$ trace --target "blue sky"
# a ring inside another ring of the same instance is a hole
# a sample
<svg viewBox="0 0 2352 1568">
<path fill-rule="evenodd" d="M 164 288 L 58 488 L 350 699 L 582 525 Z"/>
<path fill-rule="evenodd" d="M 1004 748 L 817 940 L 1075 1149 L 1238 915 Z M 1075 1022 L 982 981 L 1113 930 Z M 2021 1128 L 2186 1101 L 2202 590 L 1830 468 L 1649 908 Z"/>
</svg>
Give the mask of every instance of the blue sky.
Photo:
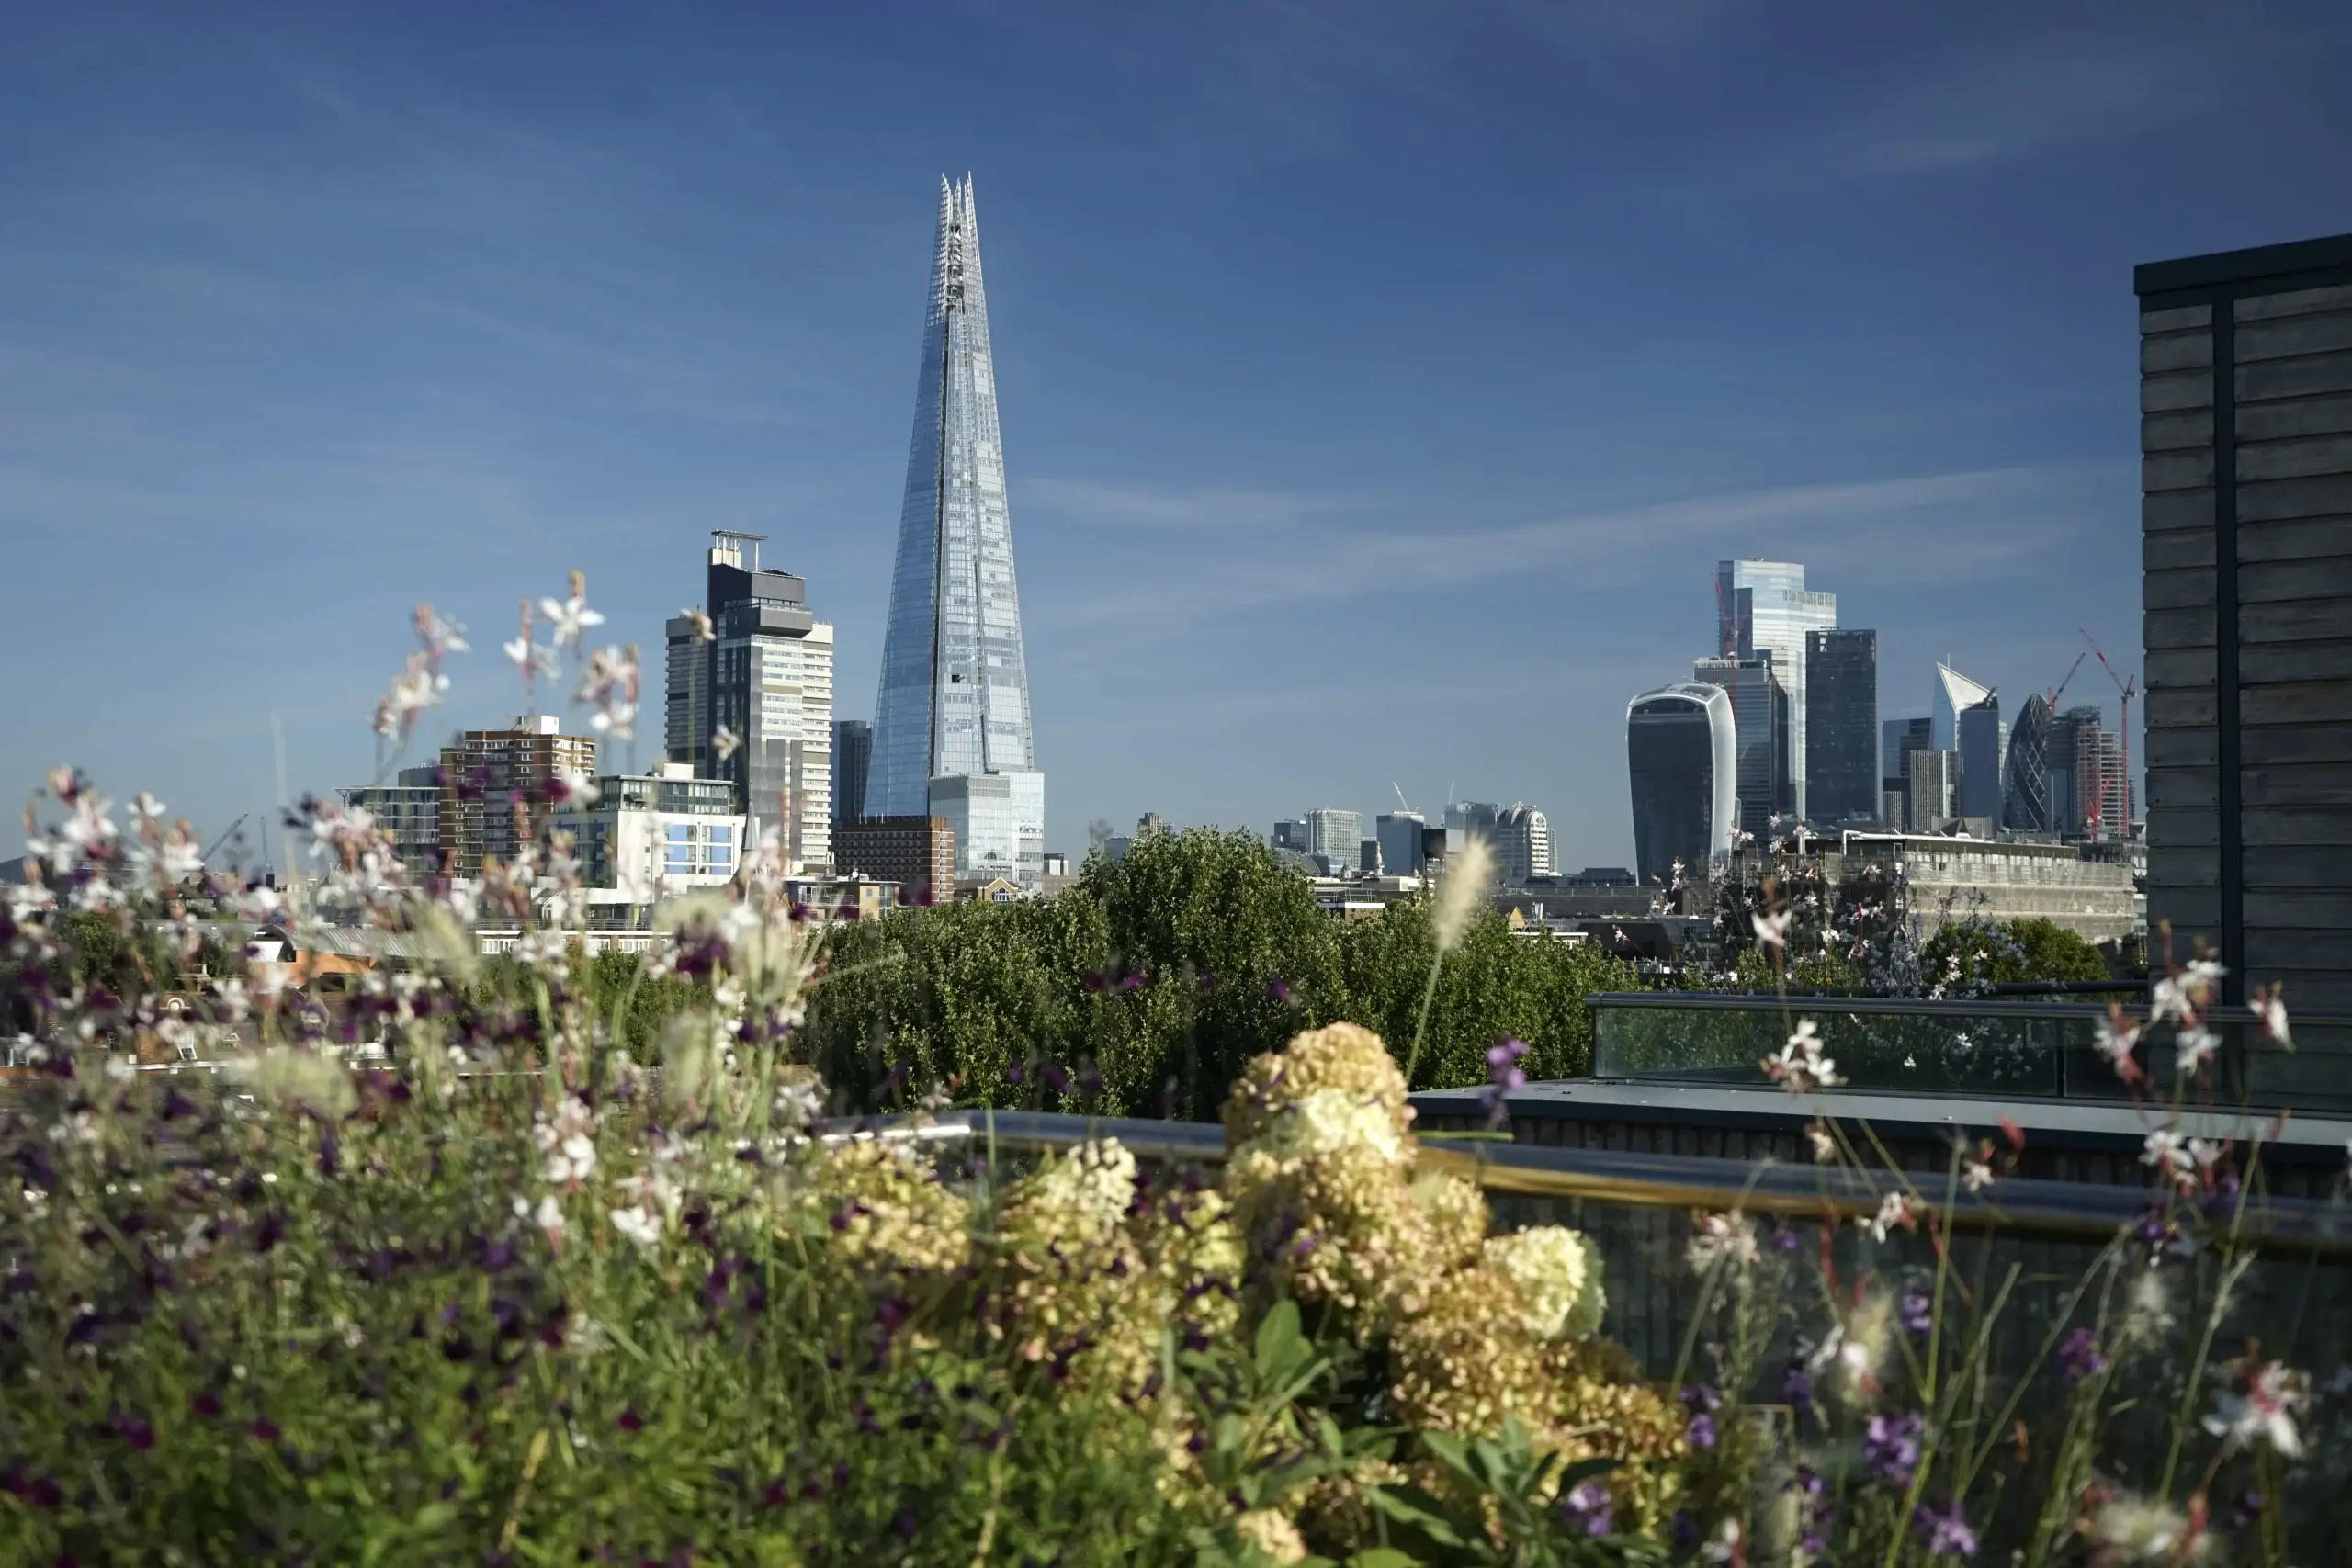
<svg viewBox="0 0 2352 1568">
<path fill-rule="evenodd" d="M 1938 656 L 2018 700 L 2062 675 L 2089 627 L 2127 671 L 2139 664 L 2134 262 L 2352 230 L 2352 11 L 2324 4 L 1895 6 L 1731 0 L 1340 0 L 1118 6 L 976 0 L 872 6 L 13 5 L 0 17 L 0 548 L 7 593 L 0 784 L 74 760 L 119 796 L 144 785 L 211 828 L 275 798 L 274 715 L 293 792 L 361 781 L 377 768 L 370 708 L 409 649 L 409 607 L 429 598 L 475 634 L 437 728 L 505 718 L 524 705 L 495 643 L 575 566 L 615 636 L 658 649 L 662 618 L 696 596 L 707 529 L 759 530 L 840 629 L 840 714 L 871 712 L 940 172 L 976 175 L 1052 846 L 1082 851 L 1090 818 L 1253 825 L 1313 806 L 1525 798 L 1548 809 L 1567 865 L 1629 861 L 1623 705 L 1710 649 L 1713 561 L 1734 553 L 1804 560 L 1851 624 L 1881 629 L 1883 711 L 1924 713 Z M 2069 695 L 2112 698 L 2091 669 Z"/>
</svg>

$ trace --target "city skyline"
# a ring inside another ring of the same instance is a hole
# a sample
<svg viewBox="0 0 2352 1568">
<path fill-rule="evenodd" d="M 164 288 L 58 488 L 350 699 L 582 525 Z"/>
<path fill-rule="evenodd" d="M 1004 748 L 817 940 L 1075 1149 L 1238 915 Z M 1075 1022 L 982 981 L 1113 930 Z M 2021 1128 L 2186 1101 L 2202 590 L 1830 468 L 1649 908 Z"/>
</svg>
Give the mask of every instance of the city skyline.
<svg viewBox="0 0 2352 1568">
<path fill-rule="evenodd" d="M 206 828 L 267 807 L 288 796 L 378 776 L 368 716 L 408 649 L 407 611 L 423 599 L 469 625 L 474 648 L 410 752 L 533 707 L 493 649 L 575 567 L 614 639 L 650 649 L 699 585 L 692 554 L 714 526 L 762 533 L 839 627 L 837 686 L 857 702 L 876 687 L 906 454 L 910 271 L 943 164 L 985 186 L 1031 687 L 1055 779 L 1049 845 L 1075 854 L 1092 818 L 1252 825 L 1316 800 L 1372 812 L 1461 790 L 1544 807 L 1563 866 L 1626 863 L 1623 706 L 1710 644 L 1705 571 L 1724 556 L 1803 560 L 1880 639 L 1883 712 L 1911 708 L 1917 671 L 1943 653 L 2007 698 L 2053 685 L 2090 629 L 2127 674 L 2138 662 L 2132 324 L 2117 295 L 2135 262 L 2341 229 L 2327 197 L 2253 152 L 2288 136 L 2324 165 L 2352 146 L 2339 80 L 2348 19 L 2319 6 L 2154 6 L 2127 33 L 2013 4 L 1955 17 L 1876 15 L 1815 51 L 1736 5 L 1634 28 L 1584 9 L 1542 26 L 1498 9 L 1422 17 L 1213 8 L 1191 21 L 927 8 L 912 28 L 872 19 L 581 20 L 556 52 L 527 27 L 426 4 L 380 25 L 315 14 L 261 28 L 153 10 L 135 54 L 84 10 L 20 11 L 0 72 L 14 242 L 1 263 L 1 524 L 13 555 L 15 660 L 0 710 L 0 783 L 76 761 L 119 800 L 145 786 Z M 2225 167 L 2209 203 L 2179 204 L 2178 180 Z"/>
</svg>

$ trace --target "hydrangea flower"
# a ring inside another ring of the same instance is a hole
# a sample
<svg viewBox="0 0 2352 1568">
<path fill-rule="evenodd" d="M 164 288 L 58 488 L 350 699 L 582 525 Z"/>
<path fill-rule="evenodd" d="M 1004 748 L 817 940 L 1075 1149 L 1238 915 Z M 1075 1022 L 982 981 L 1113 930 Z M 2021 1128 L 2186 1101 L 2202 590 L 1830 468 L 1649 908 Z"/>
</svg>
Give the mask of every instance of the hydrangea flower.
<svg viewBox="0 0 2352 1568">
<path fill-rule="evenodd" d="M 1485 1262 L 1510 1278 L 1521 1292 L 1527 1330 L 1541 1339 L 1583 1339 L 1598 1330 L 1607 1305 L 1598 1255 L 1590 1241 L 1579 1233 L 1559 1226 L 1532 1226 L 1487 1240 L 1482 1254 Z"/>
</svg>

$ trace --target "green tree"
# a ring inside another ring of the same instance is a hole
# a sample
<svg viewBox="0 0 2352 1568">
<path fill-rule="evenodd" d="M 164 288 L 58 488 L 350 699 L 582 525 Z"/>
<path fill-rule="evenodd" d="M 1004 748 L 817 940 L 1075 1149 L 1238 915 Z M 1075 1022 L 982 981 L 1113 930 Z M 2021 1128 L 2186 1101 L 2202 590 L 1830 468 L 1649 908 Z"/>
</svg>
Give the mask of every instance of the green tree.
<svg viewBox="0 0 2352 1568">
<path fill-rule="evenodd" d="M 1972 919 L 1948 922 L 1928 939 L 1922 951 L 1922 972 L 1930 984 L 1940 983 L 1947 988 L 2044 981 L 2103 981 L 2111 977 L 2107 962 L 2096 946 L 2074 931 L 2045 919 L 2030 919 L 2004 922 Z"/>
</svg>

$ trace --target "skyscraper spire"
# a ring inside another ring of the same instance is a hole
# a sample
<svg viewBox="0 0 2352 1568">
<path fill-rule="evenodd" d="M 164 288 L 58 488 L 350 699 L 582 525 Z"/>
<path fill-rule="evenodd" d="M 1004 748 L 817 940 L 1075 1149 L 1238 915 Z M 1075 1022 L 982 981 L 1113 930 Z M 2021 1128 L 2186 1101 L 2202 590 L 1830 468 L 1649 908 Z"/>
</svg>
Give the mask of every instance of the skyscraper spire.
<svg viewBox="0 0 2352 1568">
<path fill-rule="evenodd" d="M 981 256 L 969 175 L 959 184 L 943 175 L 935 251 L 875 728 L 874 750 L 864 809 L 868 816 L 954 815 L 940 802 L 1009 801 L 1019 849 L 981 842 L 978 826 L 958 835 L 959 869 L 1015 874 L 1042 866 L 1043 782 L 1035 762 Z M 938 785 L 935 781 L 999 778 L 1004 784 Z"/>
</svg>

